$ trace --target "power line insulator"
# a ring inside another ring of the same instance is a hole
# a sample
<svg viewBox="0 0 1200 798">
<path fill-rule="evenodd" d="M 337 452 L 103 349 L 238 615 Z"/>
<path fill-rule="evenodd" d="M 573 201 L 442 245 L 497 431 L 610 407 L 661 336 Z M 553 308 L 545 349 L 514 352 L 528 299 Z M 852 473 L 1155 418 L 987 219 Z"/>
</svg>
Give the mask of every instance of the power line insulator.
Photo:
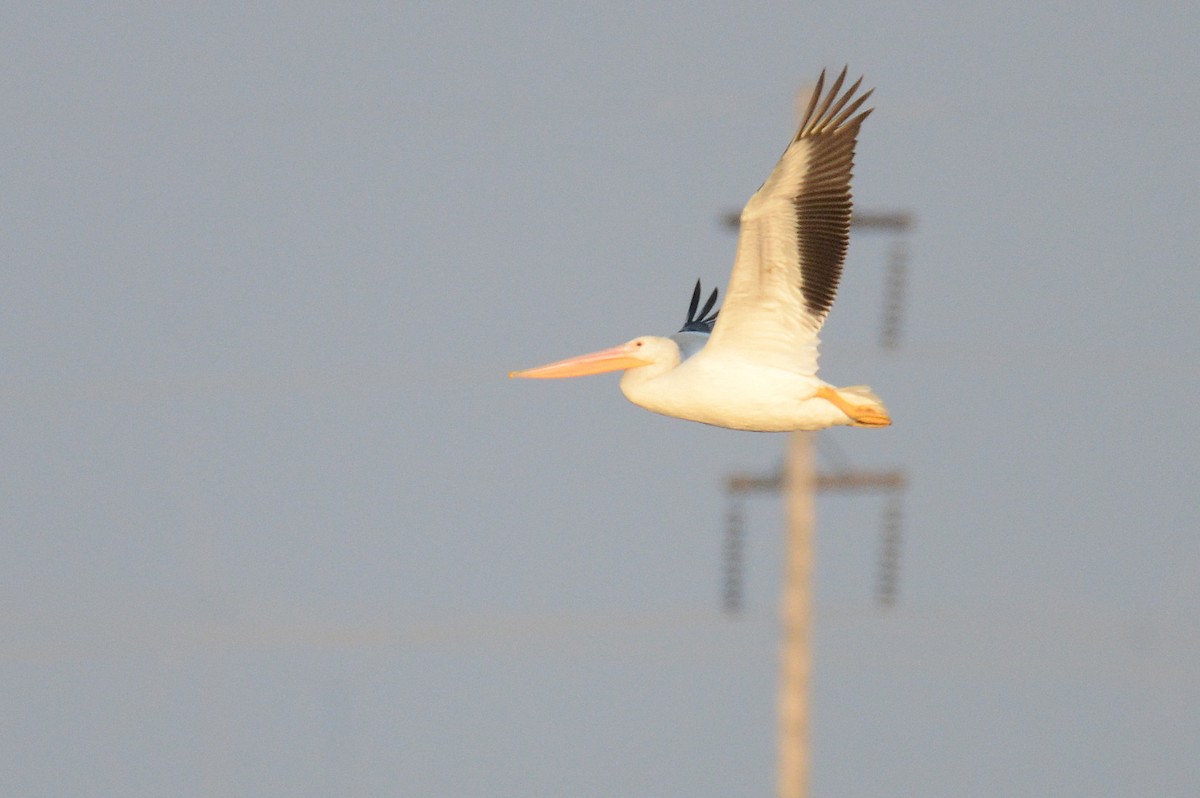
<svg viewBox="0 0 1200 798">
<path fill-rule="evenodd" d="M 906 287 L 908 251 L 905 242 L 897 241 L 892 244 L 889 254 L 885 285 L 883 320 L 880 333 L 880 347 L 888 351 L 894 351 L 898 348 L 903 317 L 903 305 Z"/>
<path fill-rule="evenodd" d="M 742 608 L 743 598 L 744 542 L 744 509 L 742 499 L 736 494 L 730 493 L 723 550 L 723 578 L 722 609 L 729 616 L 740 614 Z"/>
<path fill-rule="evenodd" d="M 883 521 L 883 531 L 881 540 L 876 600 L 879 606 L 886 609 L 892 608 L 895 604 L 898 591 L 900 559 L 902 543 L 902 495 L 897 492 L 889 496 L 885 507 Z"/>
</svg>

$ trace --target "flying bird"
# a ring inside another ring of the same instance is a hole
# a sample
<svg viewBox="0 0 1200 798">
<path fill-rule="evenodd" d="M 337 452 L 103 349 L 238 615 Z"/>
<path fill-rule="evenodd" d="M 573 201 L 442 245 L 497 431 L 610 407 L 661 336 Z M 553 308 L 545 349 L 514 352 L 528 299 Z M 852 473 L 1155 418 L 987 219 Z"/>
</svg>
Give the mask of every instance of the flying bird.
<svg viewBox="0 0 1200 798">
<path fill-rule="evenodd" d="M 892 423 L 883 403 L 867 386 L 835 387 L 818 378 L 818 334 L 833 303 L 848 245 L 851 205 L 850 181 L 857 135 L 863 121 L 873 109 L 859 110 L 874 90 L 858 93 L 862 78 L 843 91 L 845 68 L 827 90 L 823 70 L 797 132 L 769 177 L 749 200 L 741 213 L 739 242 L 725 302 L 715 313 L 716 289 L 700 308 L 701 286 L 697 281 L 683 328 L 670 337 L 642 336 L 616 347 L 508 374 L 520 378 L 560 378 L 623 370 L 620 389 L 631 402 L 655 413 L 727 428 L 756 431 L 816 430 L 838 425 L 882 427 Z"/>
</svg>

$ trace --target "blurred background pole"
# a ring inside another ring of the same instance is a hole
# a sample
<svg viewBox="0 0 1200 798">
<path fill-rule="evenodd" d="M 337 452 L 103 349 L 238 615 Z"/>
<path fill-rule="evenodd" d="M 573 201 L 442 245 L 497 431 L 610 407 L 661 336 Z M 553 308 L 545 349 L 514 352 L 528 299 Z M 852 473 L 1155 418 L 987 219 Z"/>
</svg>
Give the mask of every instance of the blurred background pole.
<svg viewBox="0 0 1200 798">
<path fill-rule="evenodd" d="M 795 432 L 790 435 L 784 481 L 787 521 L 784 582 L 781 611 L 782 632 L 779 703 L 779 798 L 805 798 L 807 794 L 809 764 L 808 747 L 809 712 L 808 699 L 811 668 L 813 533 L 815 517 L 815 467 L 814 444 L 816 432 Z"/>
<path fill-rule="evenodd" d="M 787 518 L 781 615 L 781 641 L 778 728 L 779 732 L 779 798 L 807 798 L 809 777 L 809 704 L 813 615 L 811 582 L 814 559 L 815 497 L 817 490 L 870 490 L 903 491 L 906 482 L 902 471 L 866 471 L 843 469 L 839 473 L 820 475 L 815 468 L 816 433 L 794 432 L 789 436 L 788 453 L 782 473 L 766 477 L 735 475 L 728 478 L 728 493 L 736 500 L 730 509 L 725 551 L 726 567 L 723 603 L 726 613 L 737 613 L 741 608 L 743 523 L 740 498 L 745 493 L 780 489 L 784 494 Z M 894 351 L 898 348 L 907 268 L 907 248 L 903 240 L 894 241 L 888 255 L 880 343 L 883 350 Z M 881 607 L 890 608 L 895 600 L 900 539 L 898 500 L 894 499 L 887 510 L 876 598 Z M 849 222 L 853 232 L 880 231 L 903 235 L 915 226 L 915 218 L 909 211 L 854 212 Z M 731 232 L 740 228 L 740 212 L 727 212 L 722 219 Z"/>
</svg>

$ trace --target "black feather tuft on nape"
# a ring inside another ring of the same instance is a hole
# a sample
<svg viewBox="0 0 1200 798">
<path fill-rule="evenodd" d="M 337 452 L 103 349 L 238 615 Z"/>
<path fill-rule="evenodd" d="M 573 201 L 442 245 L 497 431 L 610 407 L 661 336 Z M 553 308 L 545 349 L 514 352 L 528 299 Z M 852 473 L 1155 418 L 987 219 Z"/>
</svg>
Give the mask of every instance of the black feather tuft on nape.
<svg viewBox="0 0 1200 798">
<path fill-rule="evenodd" d="M 718 298 L 718 289 L 714 288 L 711 294 L 701 310 L 697 313 L 701 291 L 701 282 L 697 280 L 690 303 L 686 321 L 680 332 L 694 332 L 711 333 L 719 311 L 713 312 L 709 315 Z"/>
</svg>

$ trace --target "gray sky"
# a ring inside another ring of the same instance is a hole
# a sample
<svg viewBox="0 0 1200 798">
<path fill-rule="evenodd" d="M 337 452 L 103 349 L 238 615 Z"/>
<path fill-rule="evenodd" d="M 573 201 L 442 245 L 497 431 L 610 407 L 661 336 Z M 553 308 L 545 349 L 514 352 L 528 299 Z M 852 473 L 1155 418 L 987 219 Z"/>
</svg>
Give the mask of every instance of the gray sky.
<svg viewBox="0 0 1200 798">
<path fill-rule="evenodd" d="M 883 615 L 871 603 L 883 499 L 823 497 L 819 503 L 812 792 L 815 796 L 1193 795 L 1200 780 L 1200 548 L 1198 365 L 1200 60 L 1196 9 L 1022 2 L 994 6 L 713 3 L 692 8 L 411 4 L 130 11 L 115 7 L 10 10 L 3 27 L 3 139 L 0 477 L 0 792 L 6 795 L 673 796 L 772 794 L 781 507 L 769 497 L 748 505 L 747 613 L 734 622 L 717 615 L 724 475 L 776 466 L 786 438 L 719 430 L 653 416 L 626 403 L 611 376 L 549 384 L 508 382 L 506 371 L 678 328 L 695 278 L 724 286 L 735 241 L 716 221 L 759 186 L 792 132 L 796 89 L 843 62 L 877 88 L 855 167 L 857 207 L 915 212 L 904 344 L 898 355 L 877 349 L 886 237 L 856 237 L 825 338 L 822 376 L 837 384 L 868 382 L 889 402 L 893 428 L 823 432 L 857 466 L 908 470 L 900 606 Z"/>
</svg>

